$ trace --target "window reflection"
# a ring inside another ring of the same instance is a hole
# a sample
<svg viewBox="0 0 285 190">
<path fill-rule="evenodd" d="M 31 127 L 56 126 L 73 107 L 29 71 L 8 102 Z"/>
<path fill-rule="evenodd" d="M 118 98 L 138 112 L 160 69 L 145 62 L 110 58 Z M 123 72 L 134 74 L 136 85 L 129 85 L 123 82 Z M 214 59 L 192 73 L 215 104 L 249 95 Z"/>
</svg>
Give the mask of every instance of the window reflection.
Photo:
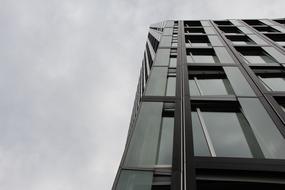
<svg viewBox="0 0 285 190">
<path fill-rule="evenodd" d="M 197 71 L 195 67 L 190 67 L 189 74 L 189 85 L 190 95 L 193 96 L 214 95 L 233 95 L 234 93 L 233 89 L 222 68 L 218 67 L 214 70 L 215 69 L 207 70 L 198 70 Z"/>
<path fill-rule="evenodd" d="M 208 63 L 212 64 L 216 63 L 220 63 L 220 62 L 213 49 L 209 48 L 194 49 L 192 48 L 187 50 L 187 62 L 192 63 Z"/>
<path fill-rule="evenodd" d="M 249 64 L 276 64 L 277 62 L 275 59 L 261 48 L 259 47 L 236 47 L 236 48 L 240 53 L 242 57 L 243 55 L 244 60 Z"/>
</svg>

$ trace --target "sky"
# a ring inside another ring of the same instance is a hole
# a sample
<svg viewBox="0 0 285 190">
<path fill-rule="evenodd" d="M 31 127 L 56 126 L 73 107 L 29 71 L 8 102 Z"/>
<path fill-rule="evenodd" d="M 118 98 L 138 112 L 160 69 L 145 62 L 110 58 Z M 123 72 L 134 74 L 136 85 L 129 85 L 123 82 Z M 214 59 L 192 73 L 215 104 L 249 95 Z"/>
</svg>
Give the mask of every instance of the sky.
<svg viewBox="0 0 285 190">
<path fill-rule="evenodd" d="M 0 190 L 7 190 L 92 190 L 96 189 L 107 190 L 111 188 L 124 148 L 144 49 L 149 25 L 163 20 L 186 19 L 269 18 L 279 18 L 284 17 L 285 0 L 241 0 L 237 1 L 221 0 L 108 0 L 0 0 Z"/>
</svg>

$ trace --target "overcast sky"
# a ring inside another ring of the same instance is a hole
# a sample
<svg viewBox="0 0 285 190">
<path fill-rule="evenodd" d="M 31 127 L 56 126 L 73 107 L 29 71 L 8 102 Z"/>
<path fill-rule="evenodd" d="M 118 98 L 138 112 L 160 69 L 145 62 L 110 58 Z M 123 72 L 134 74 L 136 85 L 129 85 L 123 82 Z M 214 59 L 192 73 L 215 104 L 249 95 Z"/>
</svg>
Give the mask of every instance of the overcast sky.
<svg viewBox="0 0 285 190">
<path fill-rule="evenodd" d="M 285 0 L 238 0 L 234 1 L 226 0 L 178 0 L 174 1 L 160 0 L 49 0 L 0 0 L 0 190 L 7 190 L 107 190 L 111 188 L 124 148 L 137 83 L 149 24 L 168 19 L 197 19 L 208 18 L 212 19 L 233 18 L 273 18 L 284 17 Z"/>
</svg>

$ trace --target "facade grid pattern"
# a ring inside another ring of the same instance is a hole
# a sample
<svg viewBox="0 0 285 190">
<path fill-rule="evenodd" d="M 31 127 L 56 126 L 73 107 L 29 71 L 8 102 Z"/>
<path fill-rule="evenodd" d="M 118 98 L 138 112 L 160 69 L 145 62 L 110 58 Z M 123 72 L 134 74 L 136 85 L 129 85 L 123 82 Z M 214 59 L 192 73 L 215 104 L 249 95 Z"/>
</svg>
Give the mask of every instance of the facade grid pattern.
<svg viewBox="0 0 285 190">
<path fill-rule="evenodd" d="M 257 188 L 266 189 L 285 189 L 285 36 L 285 18 L 275 19 L 217 20 L 170 20 L 151 25 L 147 36 L 146 49 L 144 53 L 125 149 L 112 189 L 117 190 L 185 190 L 231 189 L 236 190 Z"/>
</svg>

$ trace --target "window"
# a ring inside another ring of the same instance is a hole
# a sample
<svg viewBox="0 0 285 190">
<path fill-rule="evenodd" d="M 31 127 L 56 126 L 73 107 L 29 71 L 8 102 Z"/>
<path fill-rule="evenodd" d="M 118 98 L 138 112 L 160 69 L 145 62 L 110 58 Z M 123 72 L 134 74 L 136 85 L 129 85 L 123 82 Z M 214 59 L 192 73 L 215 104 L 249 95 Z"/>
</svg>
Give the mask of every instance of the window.
<svg viewBox="0 0 285 190">
<path fill-rule="evenodd" d="M 172 148 L 173 140 L 174 118 L 174 112 L 175 108 L 173 103 L 151 102 L 142 102 L 138 117 L 135 124 L 127 151 L 126 157 L 124 163 L 125 166 L 130 167 L 155 167 L 156 165 L 169 166 L 172 164 Z"/>
<path fill-rule="evenodd" d="M 176 68 L 177 64 L 177 49 L 175 48 L 171 48 L 170 51 L 170 60 L 169 67 L 174 68 Z"/>
<path fill-rule="evenodd" d="M 261 170 L 257 172 L 249 170 L 246 168 L 239 168 L 238 170 L 228 169 L 218 169 L 214 166 L 213 168 L 208 166 L 207 170 L 204 167 L 196 169 L 196 178 L 197 190 L 223 190 L 227 189 L 234 190 L 257 189 L 261 189 L 280 190 L 284 189 L 284 183 L 275 182 L 277 178 L 279 182 L 284 182 L 284 177 L 280 178 L 280 172 L 264 171 Z"/>
<path fill-rule="evenodd" d="M 201 34 L 205 34 L 205 30 L 201 27 L 197 27 L 193 28 L 185 28 L 185 33 L 190 33 Z"/>
<path fill-rule="evenodd" d="M 152 67 L 151 71 L 146 88 L 145 93 L 146 96 L 164 96 L 165 94 L 166 83 L 167 79 L 168 67 Z"/>
<path fill-rule="evenodd" d="M 263 76 L 259 76 L 260 79 L 263 84 L 267 90 L 272 91 L 285 91 L 285 77 L 283 76 L 278 76 L 274 77 L 270 76 L 270 77 Z"/>
<path fill-rule="evenodd" d="M 153 178 L 152 189 L 150 190 L 170 190 L 171 188 L 171 176 L 170 174 L 160 173 L 159 172 L 156 174 L 154 174 Z M 135 188 L 134 190 L 136 190 Z"/>
<path fill-rule="evenodd" d="M 273 21 L 280 23 L 278 24 L 282 24 L 285 25 L 285 19 L 280 19 L 282 20 L 275 20 Z"/>
<path fill-rule="evenodd" d="M 253 27 L 260 32 L 266 33 L 271 32 L 277 32 L 279 31 L 269 26 L 255 26 L 257 27 Z"/>
<path fill-rule="evenodd" d="M 264 25 L 264 23 L 258 20 L 243 20 L 244 22 L 250 25 Z"/>
<path fill-rule="evenodd" d="M 177 47 L 178 45 L 178 37 L 175 35 L 173 35 L 171 46 L 173 47 Z"/>
<path fill-rule="evenodd" d="M 201 47 L 205 46 L 203 47 L 207 46 L 206 47 L 210 46 L 210 42 L 207 36 L 205 35 L 190 35 L 192 36 L 188 35 L 190 36 L 186 36 L 186 46 L 191 47 L 191 46 L 193 47 L 197 46 L 196 47 L 198 46 L 199 47 L 203 46 Z"/>
<path fill-rule="evenodd" d="M 244 35 L 227 35 L 226 37 L 235 45 L 250 45 L 255 44 L 250 38 Z"/>
<path fill-rule="evenodd" d="M 225 33 L 230 34 L 238 34 L 242 33 L 238 28 L 233 26 L 228 26 L 230 27 L 219 27 L 220 30 Z"/>
<path fill-rule="evenodd" d="M 116 190 L 170 190 L 171 184 L 171 174 L 167 172 L 163 172 L 163 173 L 155 171 L 150 171 L 134 170 L 130 170 L 123 169 L 120 173 L 117 185 L 115 189 Z"/>
<path fill-rule="evenodd" d="M 274 64 L 275 62 L 275 65 L 277 61 L 263 50 L 262 48 L 258 47 L 236 47 L 236 48 L 241 54 L 245 60 L 248 64 Z"/>
<path fill-rule="evenodd" d="M 267 37 L 274 41 L 281 46 L 285 46 L 285 34 L 281 33 L 277 33 L 279 34 L 265 34 Z"/>
<path fill-rule="evenodd" d="M 281 96 L 282 97 L 274 97 L 277 102 L 279 105 L 282 111 L 285 112 L 285 98 Z"/>
<path fill-rule="evenodd" d="M 174 131 L 174 108 L 173 104 L 164 104 L 164 108 L 162 114 L 162 118 L 160 134 L 158 152 L 157 161 L 157 165 L 162 166 L 171 166 L 172 164 L 173 137 Z"/>
<path fill-rule="evenodd" d="M 253 70 L 260 80 L 260 81 L 268 91 L 285 91 L 285 73 L 283 69 L 284 68 L 279 67 L 275 69 L 266 67 L 264 68 L 253 68 Z"/>
<path fill-rule="evenodd" d="M 196 156 L 206 156 L 229 157 L 264 158 L 285 159 L 285 153 L 284 149 L 285 145 L 285 141 L 284 138 L 261 103 L 257 98 L 238 98 L 238 101 L 232 100 L 220 102 L 218 101 L 196 100 L 191 100 L 192 120 L 192 126 L 194 142 L 194 152 Z"/>
<path fill-rule="evenodd" d="M 167 83 L 166 92 L 166 96 L 175 96 L 176 84 L 176 69 L 170 69 L 168 70 Z"/>
<path fill-rule="evenodd" d="M 184 25 L 185 27 L 189 27 L 196 26 L 194 27 L 198 26 L 201 26 L 202 28 L 201 22 L 199 21 L 184 21 Z"/>
<path fill-rule="evenodd" d="M 239 68 L 235 67 L 223 67 L 224 70 L 233 88 L 236 95 L 239 96 L 256 96 L 254 92 L 248 82 L 243 75 Z"/>
<path fill-rule="evenodd" d="M 223 70 L 219 67 L 215 69 L 207 70 L 196 70 L 195 67 L 190 67 L 189 74 L 189 85 L 190 95 L 193 96 L 214 95 L 229 95 L 234 94 L 234 92 L 231 86 L 229 81 L 226 76 Z"/>
<path fill-rule="evenodd" d="M 122 170 L 120 174 L 116 190 L 132 190 L 137 189 L 150 190 L 152 189 L 153 173 L 152 171 L 144 171 L 126 170 Z"/>
<path fill-rule="evenodd" d="M 266 110 L 258 98 L 238 98 L 240 104 L 242 108 L 242 111 L 246 117 L 257 140 L 259 145 L 261 148 L 263 153 L 266 158 L 283 159 L 285 158 L 285 140 Z"/>
<path fill-rule="evenodd" d="M 213 49 L 208 48 L 204 48 L 202 49 L 187 49 L 187 62 L 192 63 L 219 63 L 219 60 L 215 53 Z"/>
<path fill-rule="evenodd" d="M 255 157 L 264 157 L 261 150 L 247 120 L 236 102 L 223 102 L 222 106 L 217 103 L 211 102 L 204 103 L 206 104 L 196 104 L 192 109 L 192 120 L 194 144 L 194 152 L 196 156 L 239 157 L 244 157 L 248 158 Z"/>
<path fill-rule="evenodd" d="M 214 21 L 215 24 L 220 25 L 224 25 L 231 26 L 232 24 L 230 21 L 226 20 L 222 21 Z"/>
<path fill-rule="evenodd" d="M 159 141 L 160 129 L 163 107 L 163 102 L 142 102 L 138 115 L 138 117 L 134 126 L 127 152 L 126 157 L 124 161 L 124 165 L 130 167 L 153 167 L 156 163 L 157 153 L 157 149 Z"/>
<path fill-rule="evenodd" d="M 170 62 L 169 67 L 171 67 L 176 68 L 177 64 L 177 60 L 176 56 L 172 56 L 171 54 L 170 58 Z"/>
</svg>

